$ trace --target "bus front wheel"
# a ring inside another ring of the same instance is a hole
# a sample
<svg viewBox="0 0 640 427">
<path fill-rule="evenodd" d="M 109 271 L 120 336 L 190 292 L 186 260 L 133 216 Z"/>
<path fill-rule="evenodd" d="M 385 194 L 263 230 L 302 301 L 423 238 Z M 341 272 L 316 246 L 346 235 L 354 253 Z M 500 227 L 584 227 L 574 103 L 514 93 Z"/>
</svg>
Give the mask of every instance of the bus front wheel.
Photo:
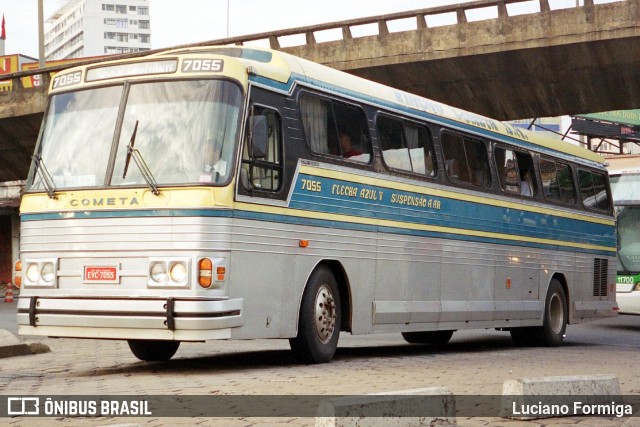
<svg viewBox="0 0 640 427">
<path fill-rule="evenodd" d="M 176 352 L 180 344 L 180 341 L 154 340 L 128 340 L 128 344 L 134 356 L 143 361 L 168 361 Z"/>
<path fill-rule="evenodd" d="M 291 349 L 295 358 L 304 363 L 309 364 L 326 363 L 332 359 L 336 351 L 341 325 L 341 309 L 339 292 L 336 280 L 329 268 L 325 266 L 320 266 L 311 274 L 302 298 L 298 323 L 298 332 L 296 337 L 289 340 Z"/>
</svg>

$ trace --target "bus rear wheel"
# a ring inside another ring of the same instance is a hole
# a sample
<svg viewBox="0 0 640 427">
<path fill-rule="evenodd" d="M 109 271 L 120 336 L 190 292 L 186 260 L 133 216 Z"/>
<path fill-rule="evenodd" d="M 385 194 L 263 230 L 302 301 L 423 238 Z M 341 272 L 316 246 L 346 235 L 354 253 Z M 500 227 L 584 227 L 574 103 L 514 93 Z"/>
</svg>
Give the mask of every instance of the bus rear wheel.
<svg viewBox="0 0 640 427">
<path fill-rule="evenodd" d="M 143 361 L 168 361 L 176 352 L 180 344 L 180 341 L 156 340 L 128 340 L 128 344 L 134 356 Z"/>
<path fill-rule="evenodd" d="M 452 336 L 454 332 L 453 330 L 444 330 L 442 331 L 432 331 L 410 332 L 403 332 L 402 336 L 408 343 L 419 344 L 438 344 L 442 345 L 448 343 Z"/>
<path fill-rule="evenodd" d="M 336 280 L 329 268 L 325 266 L 320 266 L 311 274 L 302 297 L 298 323 L 298 332 L 296 337 L 289 340 L 291 349 L 296 359 L 307 364 L 328 363 L 334 356 L 337 346 L 341 325 L 341 307 L 339 291 Z"/>
<path fill-rule="evenodd" d="M 566 295 L 564 289 L 558 280 L 554 278 L 550 283 L 545 301 L 543 325 L 538 327 L 516 328 L 510 331 L 513 341 L 518 344 L 523 345 L 528 345 L 554 347 L 561 345 L 564 339 L 566 328 L 568 321 L 568 309 Z"/>
</svg>

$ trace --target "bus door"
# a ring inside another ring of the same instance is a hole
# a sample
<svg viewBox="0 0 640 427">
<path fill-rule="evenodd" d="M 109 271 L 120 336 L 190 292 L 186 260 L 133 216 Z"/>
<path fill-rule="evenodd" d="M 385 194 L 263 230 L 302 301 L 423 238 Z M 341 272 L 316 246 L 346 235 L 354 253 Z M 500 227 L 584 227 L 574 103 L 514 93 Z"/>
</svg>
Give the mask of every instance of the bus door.
<svg viewBox="0 0 640 427">
<path fill-rule="evenodd" d="M 286 200 L 289 182 L 285 183 L 288 174 L 285 171 L 284 152 L 285 126 L 283 126 L 283 111 L 285 107 L 285 97 L 253 86 L 250 91 L 250 104 L 241 156 L 241 163 L 237 195 L 279 200 Z"/>
</svg>

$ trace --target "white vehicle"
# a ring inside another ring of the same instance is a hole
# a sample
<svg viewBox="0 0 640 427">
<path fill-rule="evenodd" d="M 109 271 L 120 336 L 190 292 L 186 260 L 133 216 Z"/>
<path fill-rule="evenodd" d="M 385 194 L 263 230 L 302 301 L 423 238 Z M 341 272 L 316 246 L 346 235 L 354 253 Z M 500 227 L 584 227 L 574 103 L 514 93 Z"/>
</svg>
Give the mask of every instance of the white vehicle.
<svg viewBox="0 0 640 427">
<path fill-rule="evenodd" d="M 618 264 L 617 281 L 617 300 L 619 305 L 620 313 L 627 314 L 640 314 L 640 155 L 621 155 L 607 158 L 613 199 L 617 215 Z"/>
</svg>

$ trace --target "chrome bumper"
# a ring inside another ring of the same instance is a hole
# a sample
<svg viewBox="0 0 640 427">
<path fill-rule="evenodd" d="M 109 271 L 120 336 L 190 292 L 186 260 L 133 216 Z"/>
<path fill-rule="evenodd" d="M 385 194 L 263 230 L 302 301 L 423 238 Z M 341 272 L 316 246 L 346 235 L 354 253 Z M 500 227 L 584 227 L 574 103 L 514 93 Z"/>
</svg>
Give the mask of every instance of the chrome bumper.
<svg viewBox="0 0 640 427">
<path fill-rule="evenodd" d="M 113 298 L 49 297 L 27 296 L 18 298 L 17 321 L 20 334 L 65 337 L 128 339 L 169 339 L 185 341 L 199 341 L 209 339 L 229 339 L 231 328 L 243 326 L 243 299 L 224 300 L 173 298 Z"/>
</svg>

